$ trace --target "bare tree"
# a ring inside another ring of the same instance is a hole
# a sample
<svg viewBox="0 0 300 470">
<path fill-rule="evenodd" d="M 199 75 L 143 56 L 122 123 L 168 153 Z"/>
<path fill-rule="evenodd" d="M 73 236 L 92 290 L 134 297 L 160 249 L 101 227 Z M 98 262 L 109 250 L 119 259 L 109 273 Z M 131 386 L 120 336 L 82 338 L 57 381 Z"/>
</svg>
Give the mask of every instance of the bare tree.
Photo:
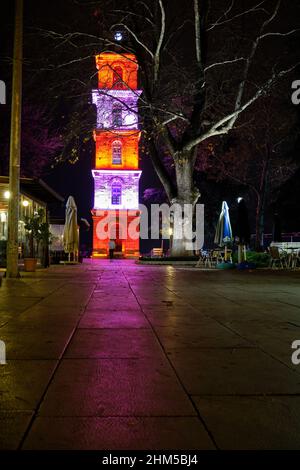
<svg viewBox="0 0 300 470">
<path fill-rule="evenodd" d="M 257 100 L 270 92 L 281 78 L 290 73 L 297 65 L 293 56 L 289 61 L 281 50 L 281 45 L 297 35 L 297 28 L 293 24 L 293 13 L 289 15 L 292 20 L 287 21 L 285 17 L 286 8 L 294 8 L 283 0 L 245 0 L 239 3 L 232 0 L 222 0 L 218 2 L 193 0 L 174 5 L 164 0 L 123 0 L 116 9 L 113 1 L 99 3 L 99 30 L 96 34 L 73 32 L 67 34 L 48 32 L 47 37 L 51 36 L 60 44 L 79 51 L 82 46 L 102 52 L 114 49 L 121 53 L 134 52 L 140 67 L 140 79 L 143 92 L 139 102 L 142 119 L 143 136 L 155 169 L 165 190 L 170 203 L 187 204 L 196 204 L 200 196 L 199 190 L 194 183 L 193 176 L 199 145 L 217 137 L 226 135 L 237 127 L 242 113 L 253 105 Z M 185 240 L 173 240 L 173 255 L 186 255 Z M 120 29 L 127 35 L 127 41 L 116 46 L 112 32 Z M 166 153 L 173 159 L 175 179 L 166 167 L 163 157 Z M 77 57 L 59 66 L 64 67 L 83 58 Z M 93 9 L 98 2 L 90 2 Z"/>
<path fill-rule="evenodd" d="M 206 161 L 206 172 L 210 173 L 218 181 L 228 179 L 249 190 L 249 200 L 254 202 L 255 212 L 255 241 L 256 249 L 260 250 L 263 244 L 262 240 L 265 227 L 265 210 L 275 202 L 281 187 L 296 171 L 300 164 L 290 154 L 299 133 L 299 126 L 296 119 L 296 112 L 289 121 L 283 107 L 281 113 L 275 114 L 277 101 L 265 98 L 256 104 L 252 119 L 244 128 L 232 132 L 231 143 L 225 142 L 215 148 L 212 144 L 211 156 Z"/>
</svg>

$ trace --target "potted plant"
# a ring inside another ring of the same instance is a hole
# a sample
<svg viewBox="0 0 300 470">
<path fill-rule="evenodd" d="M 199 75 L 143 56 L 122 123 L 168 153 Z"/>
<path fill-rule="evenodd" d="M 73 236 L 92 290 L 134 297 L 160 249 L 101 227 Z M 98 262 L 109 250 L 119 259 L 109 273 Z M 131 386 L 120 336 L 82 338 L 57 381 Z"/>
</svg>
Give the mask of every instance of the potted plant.
<svg viewBox="0 0 300 470">
<path fill-rule="evenodd" d="M 49 246 L 55 238 L 50 231 L 50 227 L 49 222 L 45 221 L 40 224 L 39 232 L 39 241 L 41 242 L 42 246 L 42 258 L 41 263 L 44 268 L 49 267 L 50 264 L 49 259 Z"/>
<path fill-rule="evenodd" d="M 41 240 L 41 227 L 44 222 L 45 213 L 43 209 L 39 209 L 39 210 L 29 217 L 25 217 L 25 228 L 27 237 L 27 241 L 28 255 L 24 257 L 24 263 L 25 271 L 33 272 L 36 270 L 38 249 L 39 249 L 39 244 Z"/>
</svg>

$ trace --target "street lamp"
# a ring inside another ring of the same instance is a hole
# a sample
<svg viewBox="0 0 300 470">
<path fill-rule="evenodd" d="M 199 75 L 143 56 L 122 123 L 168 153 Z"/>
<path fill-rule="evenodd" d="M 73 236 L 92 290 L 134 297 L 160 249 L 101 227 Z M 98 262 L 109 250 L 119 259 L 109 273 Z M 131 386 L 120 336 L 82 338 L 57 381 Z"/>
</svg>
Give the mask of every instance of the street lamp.
<svg viewBox="0 0 300 470">
<path fill-rule="evenodd" d="M 119 42 L 121 42 L 123 39 L 123 33 L 120 31 L 116 31 L 114 34 L 114 39 Z"/>
</svg>

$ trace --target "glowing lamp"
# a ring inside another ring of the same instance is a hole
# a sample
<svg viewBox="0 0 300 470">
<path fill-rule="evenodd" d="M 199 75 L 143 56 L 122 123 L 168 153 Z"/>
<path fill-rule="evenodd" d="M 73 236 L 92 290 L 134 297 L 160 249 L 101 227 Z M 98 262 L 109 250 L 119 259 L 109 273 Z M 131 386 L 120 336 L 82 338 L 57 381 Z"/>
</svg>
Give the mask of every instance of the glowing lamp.
<svg viewBox="0 0 300 470">
<path fill-rule="evenodd" d="M 23 200 L 22 204 L 24 207 L 28 207 L 29 205 L 29 201 L 25 200 Z"/>
<path fill-rule="evenodd" d="M 124 119 L 126 127 L 127 126 L 132 126 L 137 123 L 137 119 L 133 113 L 126 115 Z"/>
<path fill-rule="evenodd" d="M 123 33 L 120 31 L 116 31 L 114 35 L 114 39 L 119 42 L 123 40 Z"/>
<path fill-rule="evenodd" d="M 4 192 L 4 197 L 5 199 L 9 199 L 10 197 L 10 190 L 9 192 L 8 190 Z"/>
</svg>

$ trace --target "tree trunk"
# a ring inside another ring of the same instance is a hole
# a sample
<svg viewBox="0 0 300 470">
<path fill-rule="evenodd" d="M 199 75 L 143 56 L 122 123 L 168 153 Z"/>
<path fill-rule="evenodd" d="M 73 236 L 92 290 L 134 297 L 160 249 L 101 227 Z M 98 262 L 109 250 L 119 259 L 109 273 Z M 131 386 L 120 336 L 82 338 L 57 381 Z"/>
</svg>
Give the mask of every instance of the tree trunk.
<svg viewBox="0 0 300 470">
<path fill-rule="evenodd" d="M 48 241 L 43 241 L 42 246 L 42 263 L 43 268 L 47 268 L 50 266 L 49 253 L 49 246 L 47 242 Z"/>
<path fill-rule="evenodd" d="M 265 213 L 265 200 L 266 196 L 265 191 L 265 184 L 263 190 L 258 199 L 256 210 L 255 225 L 256 229 L 255 238 L 255 247 L 256 251 L 262 251 L 263 249 L 263 241 Z"/>
<path fill-rule="evenodd" d="M 179 157 L 175 163 L 177 190 L 176 197 L 172 200 L 172 204 L 177 204 L 178 209 L 181 208 L 181 214 L 180 211 L 175 211 L 174 216 L 173 234 L 171 252 L 171 256 L 182 257 L 194 256 L 194 251 L 190 245 L 192 241 L 188 232 L 191 232 L 193 227 L 193 216 L 195 205 L 199 197 L 199 191 L 194 187 L 193 178 L 193 173 L 192 156 L 188 154 Z M 189 205 L 191 213 L 186 212 L 187 206 Z M 180 215 L 184 214 L 184 217 Z"/>
<path fill-rule="evenodd" d="M 34 258 L 35 257 L 34 246 L 34 239 L 32 231 L 30 234 L 29 241 L 29 256 L 30 258 Z"/>
<path fill-rule="evenodd" d="M 264 216 L 262 208 L 261 200 L 260 197 L 256 207 L 255 228 L 255 247 L 256 251 L 261 251 L 262 247 L 262 237 L 264 229 Z"/>
<path fill-rule="evenodd" d="M 267 192 L 267 181 L 269 165 L 270 157 L 270 151 L 268 146 L 266 146 L 266 156 L 263 162 L 261 177 L 260 182 L 259 193 L 257 196 L 256 219 L 256 239 L 255 246 L 257 251 L 261 251 L 263 248 L 263 244 L 262 239 L 264 231 L 264 219 L 265 207 Z"/>
</svg>

